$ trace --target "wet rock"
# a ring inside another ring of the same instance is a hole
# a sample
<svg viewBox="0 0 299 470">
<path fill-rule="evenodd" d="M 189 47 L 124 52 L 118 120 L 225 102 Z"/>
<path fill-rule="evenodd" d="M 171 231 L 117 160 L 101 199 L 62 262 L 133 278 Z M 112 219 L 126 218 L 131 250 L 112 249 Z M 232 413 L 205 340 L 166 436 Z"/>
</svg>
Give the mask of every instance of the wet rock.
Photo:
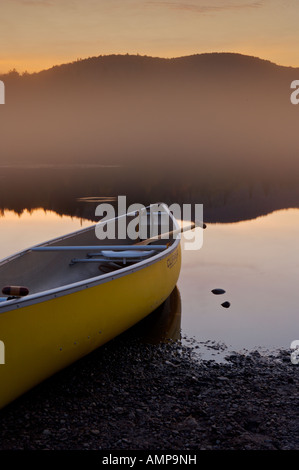
<svg viewBox="0 0 299 470">
<path fill-rule="evenodd" d="M 183 422 L 179 424 L 179 428 L 182 429 L 192 429 L 197 428 L 198 424 L 198 421 L 192 416 L 188 416 Z"/>
<path fill-rule="evenodd" d="M 220 288 L 215 288 L 214 290 L 213 288 L 211 292 L 216 295 L 220 295 L 225 293 L 226 291 Z"/>
</svg>

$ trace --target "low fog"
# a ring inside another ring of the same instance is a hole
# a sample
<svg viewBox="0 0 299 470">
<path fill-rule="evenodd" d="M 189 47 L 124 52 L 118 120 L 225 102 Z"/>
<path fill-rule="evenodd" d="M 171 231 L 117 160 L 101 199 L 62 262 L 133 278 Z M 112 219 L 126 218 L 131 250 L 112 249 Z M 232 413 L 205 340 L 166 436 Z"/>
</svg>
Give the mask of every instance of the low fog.
<svg viewBox="0 0 299 470">
<path fill-rule="evenodd" d="M 20 75 L 15 71 L 0 77 L 6 88 L 6 104 L 0 107 L 1 131 L 0 165 L 18 163 L 27 164 L 90 164 L 119 165 L 123 167 L 123 177 L 138 177 L 148 182 L 151 177 L 151 185 L 158 184 L 163 174 L 163 180 L 209 181 L 214 178 L 239 178 L 250 175 L 262 177 L 270 175 L 294 174 L 298 169 L 298 133 L 299 107 L 291 103 L 291 82 L 299 77 L 299 69 L 281 67 L 267 61 L 237 54 L 215 53 L 171 59 L 165 59 L 128 55 L 95 57 L 56 67 L 38 73 Z"/>
</svg>

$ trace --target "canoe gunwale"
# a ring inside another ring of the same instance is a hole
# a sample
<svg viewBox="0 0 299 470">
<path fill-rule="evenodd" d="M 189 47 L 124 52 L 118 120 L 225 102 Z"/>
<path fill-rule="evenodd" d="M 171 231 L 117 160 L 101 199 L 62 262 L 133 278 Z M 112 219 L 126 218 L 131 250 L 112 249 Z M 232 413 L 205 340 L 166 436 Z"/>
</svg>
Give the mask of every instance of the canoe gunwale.
<svg viewBox="0 0 299 470">
<path fill-rule="evenodd" d="M 125 266 L 110 273 L 103 273 L 98 276 L 94 276 L 83 280 L 28 295 L 25 297 L 9 300 L 0 303 L 0 314 L 5 312 L 22 308 L 38 303 L 44 302 L 59 297 L 67 295 L 102 284 L 109 282 L 143 269 L 164 259 L 177 250 L 180 244 L 180 237 L 179 235 L 170 246 L 148 258 L 135 263 L 130 266 Z M 26 253 L 31 252 L 33 248 L 45 246 L 65 240 L 69 237 L 89 231 L 95 228 L 99 224 L 94 224 L 89 227 L 47 241 L 33 246 L 1 260 L 0 265 L 15 259 Z M 177 229 L 179 229 L 179 224 L 164 204 L 162 204 L 168 214 L 172 219 Z"/>
</svg>

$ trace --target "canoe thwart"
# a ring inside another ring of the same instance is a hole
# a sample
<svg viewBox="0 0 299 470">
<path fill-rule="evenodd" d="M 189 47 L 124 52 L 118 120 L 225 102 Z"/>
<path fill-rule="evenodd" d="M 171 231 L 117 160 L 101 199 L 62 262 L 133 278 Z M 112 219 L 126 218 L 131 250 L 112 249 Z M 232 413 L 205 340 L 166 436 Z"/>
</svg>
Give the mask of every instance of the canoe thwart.
<svg viewBox="0 0 299 470">
<path fill-rule="evenodd" d="M 151 250 L 155 249 L 157 251 L 162 251 L 168 247 L 165 245 L 113 245 L 83 246 L 75 246 L 67 245 L 65 246 L 44 246 L 36 247 L 32 248 L 32 251 L 77 251 L 100 250 L 117 250 L 121 251 L 126 250 L 134 250 L 138 251 Z"/>
</svg>

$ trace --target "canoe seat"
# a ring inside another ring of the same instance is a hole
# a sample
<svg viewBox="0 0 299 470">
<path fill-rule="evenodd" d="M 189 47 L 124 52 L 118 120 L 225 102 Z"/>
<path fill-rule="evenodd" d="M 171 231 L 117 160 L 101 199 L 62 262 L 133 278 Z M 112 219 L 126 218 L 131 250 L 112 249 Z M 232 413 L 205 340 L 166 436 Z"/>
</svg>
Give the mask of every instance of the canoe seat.
<svg viewBox="0 0 299 470">
<path fill-rule="evenodd" d="M 116 262 L 122 262 L 124 265 L 127 264 L 127 261 L 132 262 L 137 262 L 143 259 L 151 256 L 155 254 L 155 250 L 147 250 L 141 251 L 127 250 L 121 251 L 107 250 L 103 250 L 98 253 L 94 254 L 90 253 L 87 254 L 87 258 L 80 259 L 76 258 L 72 259 L 70 264 L 81 263 L 107 262 L 111 261 Z"/>
<path fill-rule="evenodd" d="M 117 251 L 107 250 L 102 250 L 101 253 L 102 256 L 112 259 L 122 259 L 127 258 L 125 259 L 138 258 L 143 258 L 149 256 L 151 256 L 155 251 L 153 250 L 143 251 L 136 253 L 136 251 L 131 250 L 121 251 L 115 252 Z"/>
</svg>

